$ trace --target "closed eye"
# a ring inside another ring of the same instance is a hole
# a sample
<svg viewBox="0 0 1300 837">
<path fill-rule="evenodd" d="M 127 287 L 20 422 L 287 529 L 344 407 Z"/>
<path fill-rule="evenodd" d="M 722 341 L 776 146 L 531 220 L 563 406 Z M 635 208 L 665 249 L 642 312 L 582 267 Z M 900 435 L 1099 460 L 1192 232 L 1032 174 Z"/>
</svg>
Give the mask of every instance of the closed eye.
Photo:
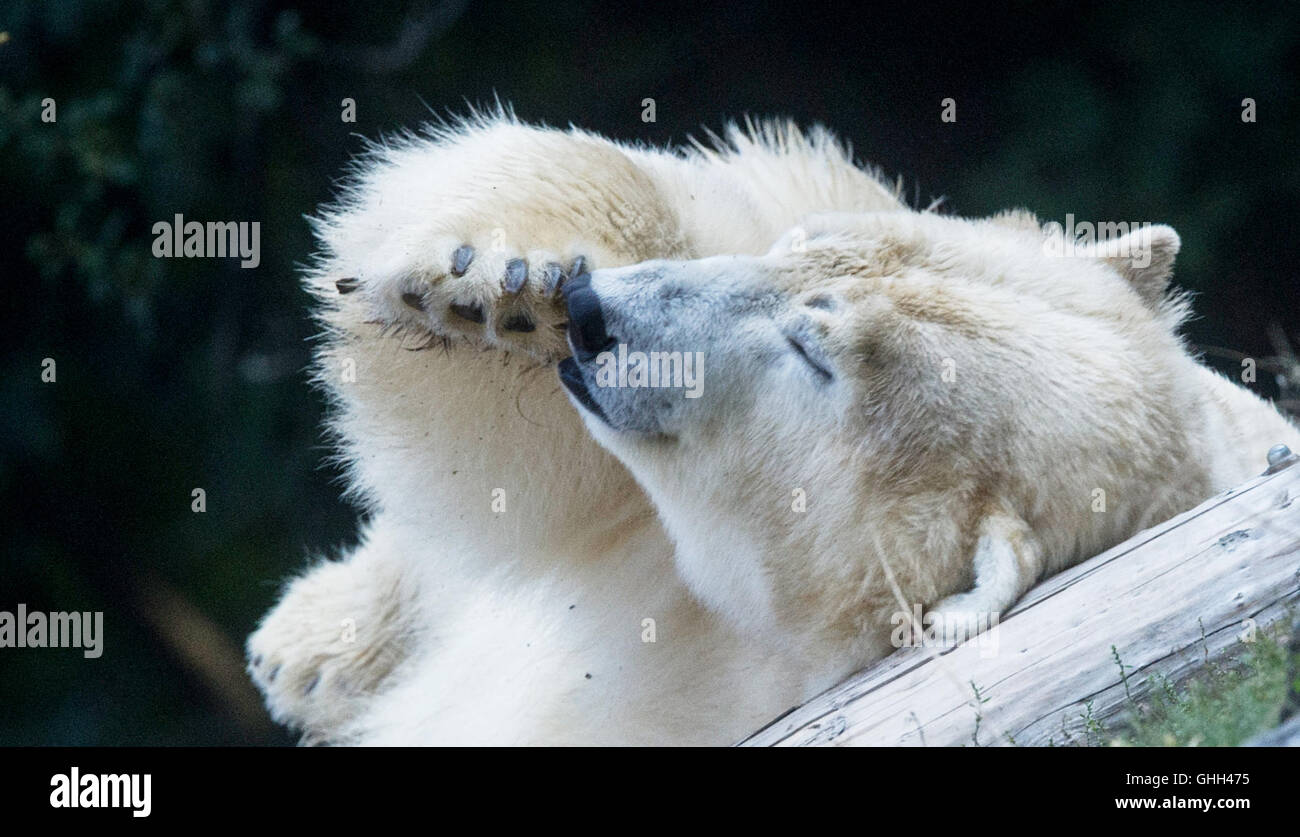
<svg viewBox="0 0 1300 837">
<path fill-rule="evenodd" d="M 797 339 L 791 336 L 787 336 L 787 340 L 789 344 L 798 356 L 824 381 L 830 381 L 833 377 L 831 372 L 811 357 L 805 346 Z"/>
</svg>

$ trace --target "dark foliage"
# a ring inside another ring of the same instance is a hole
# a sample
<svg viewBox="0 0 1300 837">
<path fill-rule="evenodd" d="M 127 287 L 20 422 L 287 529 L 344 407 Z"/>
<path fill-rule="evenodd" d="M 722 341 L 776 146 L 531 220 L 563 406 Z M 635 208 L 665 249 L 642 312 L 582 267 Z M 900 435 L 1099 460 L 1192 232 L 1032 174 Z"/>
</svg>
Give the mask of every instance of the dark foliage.
<svg viewBox="0 0 1300 837">
<path fill-rule="evenodd" d="M 1191 336 L 1231 373 L 1242 355 L 1260 359 L 1259 392 L 1296 400 L 1300 373 L 1279 382 L 1262 359 L 1300 344 L 1294 234 L 1299 220 L 1300 8 L 1016 3 L 996 14 L 962 6 L 857 8 L 850 4 L 738 4 L 729 10 L 691 3 L 353 3 L 12 0 L 0 7 L 0 273 L 6 285 L 0 341 L 0 609 L 105 610 L 105 656 L 85 661 L 76 650 L 0 650 L 0 743 L 208 743 L 289 741 L 263 717 L 237 667 L 240 646 L 286 574 L 351 538 L 356 512 L 338 500 L 337 473 L 321 465 L 320 399 L 304 382 L 312 332 L 294 270 L 312 249 L 304 215 L 331 196 L 332 182 L 362 140 L 500 96 L 525 118 L 581 125 L 621 138 L 663 143 L 746 114 L 783 114 L 832 126 L 853 142 L 859 156 L 904 179 L 917 204 L 943 194 L 948 210 L 974 216 L 1023 205 L 1043 217 L 1167 222 L 1183 234 L 1178 282 L 1200 294 Z M 192 219 L 260 221 L 262 265 L 243 271 L 231 260 L 152 258 L 152 224 L 178 213 Z M 958 122 L 940 122 L 940 100 L 956 99 Z M 344 97 L 356 100 L 356 124 L 339 119 Z M 57 383 L 41 382 L 44 358 L 57 361 Z M 656 99 L 657 122 L 641 122 L 644 98 Z M 206 490 L 207 512 L 190 511 L 195 487 Z M 1257 122 L 1240 119 L 1246 96 L 1257 101 Z M 57 122 L 40 119 L 45 98 L 55 99 Z"/>
</svg>

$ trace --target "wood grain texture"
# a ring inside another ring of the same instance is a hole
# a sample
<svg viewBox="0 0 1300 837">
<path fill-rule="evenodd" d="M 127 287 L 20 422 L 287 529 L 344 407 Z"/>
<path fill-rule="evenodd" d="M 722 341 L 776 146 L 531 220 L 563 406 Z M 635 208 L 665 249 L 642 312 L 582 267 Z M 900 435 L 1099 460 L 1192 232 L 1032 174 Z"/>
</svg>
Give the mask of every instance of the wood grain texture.
<svg viewBox="0 0 1300 837">
<path fill-rule="evenodd" d="M 1300 602 L 1300 467 L 1291 466 L 1216 497 L 1038 585 L 987 635 L 948 649 L 904 648 L 753 734 L 744 745 L 1061 745 L 1086 740 L 1087 718 L 1106 724 L 1142 700 L 1153 676 L 1160 675 L 1177 684 L 1212 660 L 1240 652 L 1241 637 L 1268 627 Z"/>
</svg>

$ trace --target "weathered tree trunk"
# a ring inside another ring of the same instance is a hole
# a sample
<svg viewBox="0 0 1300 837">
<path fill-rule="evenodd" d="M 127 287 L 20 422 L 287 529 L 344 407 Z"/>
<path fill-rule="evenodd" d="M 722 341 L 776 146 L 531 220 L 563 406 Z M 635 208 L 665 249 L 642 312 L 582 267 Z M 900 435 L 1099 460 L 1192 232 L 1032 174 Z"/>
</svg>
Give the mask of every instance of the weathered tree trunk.
<svg viewBox="0 0 1300 837">
<path fill-rule="evenodd" d="M 1058 745 L 1085 740 L 1088 728 L 1111 721 L 1141 701 L 1156 674 L 1176 684 L 1216 658 L 1232 655 L 1300 601 L 1300 466 L 1292 465 L 1232 490 L 1043 582 L 1018 603 L 991 633 L 948 649 L 904 648 L 757 732 L 745 744 L 963 745 L 978 744 Z"/>
</svg>

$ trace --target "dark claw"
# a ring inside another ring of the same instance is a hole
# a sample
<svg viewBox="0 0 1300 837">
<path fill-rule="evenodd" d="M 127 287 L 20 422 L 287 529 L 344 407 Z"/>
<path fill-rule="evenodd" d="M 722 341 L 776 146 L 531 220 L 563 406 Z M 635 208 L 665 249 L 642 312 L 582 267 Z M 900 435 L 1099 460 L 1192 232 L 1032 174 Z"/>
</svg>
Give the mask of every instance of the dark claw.
<svg viewBox="0 0 1300 837">
<path fill-rule="evenodd" d="M 318 672 L 305 688 L 303 695 L 310 695 L 320 682 L 320 675 Z"/>
<path fill-rule="evenodd" d="M 507 293 L 518 293 L 526 282 L 528 274 L 528 266 L 526 260 L 519 258 L 508 260 L 506 266 L 504 288 Z"/>
<path fill-rule="evenodd" d="M 260 654 L 253 657 L 252 663 L 254 667 L 261 667 L 263 658 Z"/>
<path fill-rule="evenodd" d="M 468 269 L 475 255 L 475 249 L 469 245 L 463 245 L 454 251 L 452 259 L 451 272 L 453 276 L 463 276 Z"/>
<path fill-rule="evenodd" d="M 482 307 L 476 303 L 474 304 L 466 304 L 454 303 L 450 305 L 450 310 L 457 315 L 469 321 L 481 324 L 485 322 L 485 317 Z"/>
<path fill-rule="evenodd" d="M 587 264 L 587 260 L 583 256 L 579 256 L 574 259 L 568 274 L 569 277 L 576 277 L 589 272 L 589 268 Z"/>
<path fill-rule="evenodd" d="M 340 294 L 348 294 L 356 290 L 360 281 L 356 278 L 350 277 L 336 280 L 335 284 L 337 289 Z"/>
<path fill-rule="evenodd" d="M 402 301 L 408 306 L 421 312 L 425 311 L 425 306 L 423 300 L 420 295 L 412 292 L 407 292 L 402 294 Z"/>
<path fill-rule="evenodd" d="M 520 332 L 530 332 L 534 331 L 536 327 L 532 319 L 525 315 L 519 314 L 515 314 L 508 318 L 503 325 L 503 329 L 507 331 Z"/>
<path fill-rule="evenodd" d="M 281 666 L 277 664 L 270 672 L 267 677 L 268 682 L 274 682 L 280 672 Z"/>
<path fill-rule="evenodd" d="M 567 278 L 561 266 L 555 263 L 548 263 L 544 270 L 543 288 L 541 293 L 548 296 L 553 295 L 559 291 L 564 282 Z"/>
</svg>

